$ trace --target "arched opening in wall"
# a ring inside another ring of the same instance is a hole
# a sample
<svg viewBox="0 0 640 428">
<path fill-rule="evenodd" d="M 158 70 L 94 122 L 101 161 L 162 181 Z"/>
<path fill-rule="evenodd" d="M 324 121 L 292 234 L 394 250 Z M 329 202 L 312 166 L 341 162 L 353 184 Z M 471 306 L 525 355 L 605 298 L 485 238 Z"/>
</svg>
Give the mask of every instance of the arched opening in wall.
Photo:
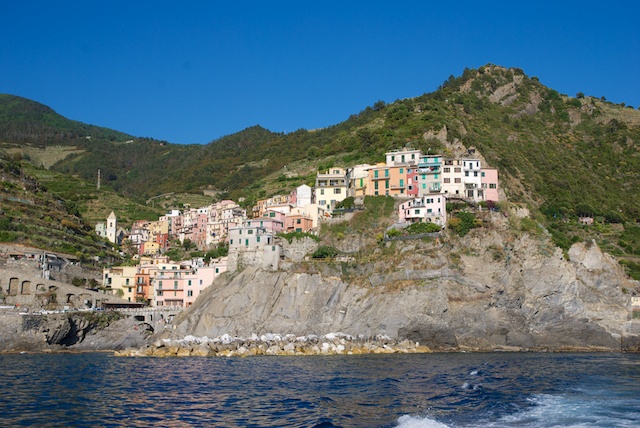
<svg viewBox="0 0 640 428">
<path fill-rule="evenodd" d="M 53 286 L 49 286 L 49 292 L 55 292 L 59 289 L 57 288 L 59 287 L 55 286 L 51 285 Z"/>
<path fill-rule="evenodd" d="M 143 315 L 135 315 L 134 318 L 136 321 L 144 322 L 145 320 L 145 316 Z"/>
<path fill-rule="evenodd" d="M 8 294 L 14 296 L 18 294 L 19 282 L 19 278 L 10 278 L 9 285 Z"/>
<path fill-rule="evenodd" d="M 32 293 L 31 286 L 31 282 L 29 281 L 23 281 L 21 285 L 21 289 L 20 294 L 24 295 L 25 294 L 30 294 Z"/>
<path fill-rule="evenodd" d="M 66 303 L 73 303 L 75 300 L 75 295 L 73 294 L 67 294 Z"/>
<path fill-rule="evenodd" d="M 42 292 L 46 292 L 47 290 L 46 286 L 43 284 L 37 284 L 36 289 L 37 291 Z"/>
</svg>

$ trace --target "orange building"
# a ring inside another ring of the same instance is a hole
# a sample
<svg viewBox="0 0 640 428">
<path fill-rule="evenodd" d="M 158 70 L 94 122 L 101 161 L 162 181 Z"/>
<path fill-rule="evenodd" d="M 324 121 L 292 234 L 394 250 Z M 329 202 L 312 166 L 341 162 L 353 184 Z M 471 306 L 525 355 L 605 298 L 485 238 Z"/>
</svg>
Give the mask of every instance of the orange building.
<svg viewBox="0 0 640 428">
<path fill-rule="evenodd" d="M 390 166 L 383 163 L 379 163 L 368 170 L 368 182 L 366 190 L 368 196 L 385 196 L 407 197 L 407 166 L 403 165 L 398 165 Z"/>
</svg>

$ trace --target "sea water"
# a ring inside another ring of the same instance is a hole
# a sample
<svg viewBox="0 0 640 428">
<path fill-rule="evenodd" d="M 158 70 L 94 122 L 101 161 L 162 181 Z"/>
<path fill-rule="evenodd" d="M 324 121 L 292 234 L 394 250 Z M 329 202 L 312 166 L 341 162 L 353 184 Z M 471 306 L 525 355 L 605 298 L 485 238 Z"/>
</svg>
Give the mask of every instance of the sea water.
<svg viewBox="0 0 640 428">
<path fill-rule="evenodd" d="M 109 354 L 0 355 L 0 426 L 155 427 L 209 426 L 214 427 L 274 427 L 278 426 L 315 427 L 640 427 L 640 354 L 469 353 L 303 357 L 193 358 L 116 358 Z"/>
</svg>

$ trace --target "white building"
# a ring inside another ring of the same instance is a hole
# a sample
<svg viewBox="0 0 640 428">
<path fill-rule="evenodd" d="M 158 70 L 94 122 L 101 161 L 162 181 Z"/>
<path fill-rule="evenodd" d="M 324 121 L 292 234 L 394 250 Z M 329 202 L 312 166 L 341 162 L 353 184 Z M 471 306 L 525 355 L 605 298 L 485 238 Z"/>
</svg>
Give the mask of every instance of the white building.
<svg viewBox="0 0 640 428">
<path fill-rule="evenodd" d="M 422 155 L 420 150 L 415 149 L 406 147 L 405 148 L 388 152 L 385 154 L 386 160 L 386 166 L 417 165 Z"/>
<path fill-rule="evenodd" d="M 418 198 L 410 199 L 399 206 L 399 219 L 401 223 L 414 223 L 418 222 L 433 223 L 444 227 L 447 221 L 446 202 L 446 198 L 443 194 L 438 193 L 434 194 L 428 194 Z"/>
</svg>

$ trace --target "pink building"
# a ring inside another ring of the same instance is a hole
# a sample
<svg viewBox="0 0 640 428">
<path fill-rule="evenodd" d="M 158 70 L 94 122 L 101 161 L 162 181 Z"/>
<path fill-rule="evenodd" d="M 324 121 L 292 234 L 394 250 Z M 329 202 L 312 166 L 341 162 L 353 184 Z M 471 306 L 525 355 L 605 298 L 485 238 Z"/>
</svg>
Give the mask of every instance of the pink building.
<svg viewBox="0 0 640 428">
<path fill-rule="evenodd" d="M 227 257 L 223 257 L 210 263 L 209 266 L 199 267 L 194 271 L 185 275 L 186 285 L 186 289 L 184 299 L 184 307 L 189 307 L 192 305 L 203 290 L 213 283 L 215 279 L 227 270 Z"/>
<path fill-rule="evenodd" d="M 483 167 L 481 170 L 481 185 L 484 192 L 484 200 L 497 202 L 499 201 L 498 186 L 498 170 L 495 168 L 491 168 Z"/>
<path fill-rule="evenodd" d="M 284 231 L 284 226 L 285 214 L 281 212 L 268 210 L 260 217 L 244 221 L 243 224 L 244 227 L 257 227 L 262 228 L 274 234 Z"/>
<path fill-rule="evenodd" d="M 158 266 L 158 271 L 153 281 L 155 293 L 155 306 L 174 306 L 183 307 L 185 303 L 185 298 L 188 278 L 186 277 L 193 271 L 183 268 L 177 264 L 164 264 Z"/>
<path fill-rule="evenodd" d="M 407 223 L 425 222 L 434 223 L 444 227 L 447 221 L 446 204 L 446 198 L 441 194 L 435 194 L 428 194 L 421 197 L 409 200 L 400 205 L 398 214 L 401 223 L 409 222 Z"/>
</svg>

